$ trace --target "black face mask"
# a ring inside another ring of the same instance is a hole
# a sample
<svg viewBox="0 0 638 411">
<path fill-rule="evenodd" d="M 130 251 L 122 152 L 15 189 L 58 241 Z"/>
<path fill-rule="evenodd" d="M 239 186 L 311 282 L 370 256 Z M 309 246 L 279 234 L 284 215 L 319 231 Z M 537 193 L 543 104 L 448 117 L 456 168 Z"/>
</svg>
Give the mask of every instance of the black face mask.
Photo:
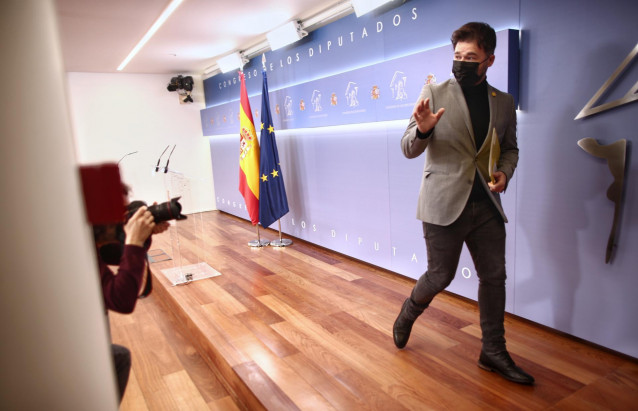
<svg viewBox="0 0 638 411">
<path fill-rule="evenodd" d="M 478 72 L 479 65 L 485 61 L 481 62 L 470 62 L 458 60 L 454 60 L 453 63 L 452 71 L 457 81 L 462 87 L 466 87 L 475 85 L 480 79 Z"/>
</svg>

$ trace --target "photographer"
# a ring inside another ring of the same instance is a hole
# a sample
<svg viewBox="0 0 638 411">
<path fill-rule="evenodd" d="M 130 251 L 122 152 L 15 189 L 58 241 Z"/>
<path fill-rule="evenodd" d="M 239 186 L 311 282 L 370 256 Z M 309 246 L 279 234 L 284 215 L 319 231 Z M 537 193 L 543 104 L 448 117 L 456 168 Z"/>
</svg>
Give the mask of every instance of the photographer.
<svg viewBox="0 0 638 411">
<path fill-rule="evenodd" d="M 125 314 L 133 312 L 138 298 L 146 297 L 152 290 L 146 255 L 151 243 L 151 235 L 166 231 L 170 224 L 166 221 L 155 223 L 153 214 L 144 205 L 137 209 L 122 227 L 115 224 L 94 226 L 94 233 L 96 245 L 98 249 L 98 259 L 101 284 L 106 309 Z M 130 351 L 125 347 L 112 343 L 112 349 L 117 378 L 119 397 L 121 402 L 128 381 L 131 363 Z M 111 254 L 117 261 L 104 261 L 105 255 L 102 251 L 110 246 L 119 251 Z M 118 237 L 118 231 L 119 227 L 123 228 L 125 238 L 122 246 Z M 116 275 L 106 263 L 119 266 Z"/>
<path fill-rule="evenodd" d="M 106 308 L 121 313 L 132 313 L 138 297 L 148 295 L 150 291 L 150 282 L 148 275 L 146 255 L 151 243 L 151 234 L 156 234 L 166 231 L 170 225 L 167 221 L 155 223 L 153 216 L 146 206 L 142 206 L 132 215 L 123 227 L 126 236 L 119 263 L 119 268 L 116 275 L 111 270 L 99 252 L 98 255 L 99 266 L 102 289 Z M 117 241 L 116 234 L 117 228 L 116 224 L 95 228 L 97 249 Z"/>
</svg>

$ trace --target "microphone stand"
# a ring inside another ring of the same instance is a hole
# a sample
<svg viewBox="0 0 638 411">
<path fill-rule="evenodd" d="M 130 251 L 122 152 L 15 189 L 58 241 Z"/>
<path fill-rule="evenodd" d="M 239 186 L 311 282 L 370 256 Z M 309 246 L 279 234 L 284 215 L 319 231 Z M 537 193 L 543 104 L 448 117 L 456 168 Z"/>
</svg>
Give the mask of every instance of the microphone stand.
<svg viewBox="0 0 638 411">
<path fill-rule="evenodd" d="M 167 145 L 167 146 L 162 153 L 158 159 L 155 169 L 155 172 L 157 172 L 159 171 L 159 167 L 161 159 L 163 155 L 169 147 L 171 145 Z"/>
<path fill-rule="evenodd" d="M 135 152 L 131 152 L 126 154 L 121 158 L 120 159 L 117 163 L 118 167 L 120 163 L 125 157 L 126 157 L 133 154 L 138 153 L 138 151 L 133 151 Z"/>
<path fill-rule="evenodd" d="M 164 173 L 167 173 L 168 171 L 168 167 L 170 159 L 171 156 L 176 147 L 176 145 L 175 144 L 169 155 L 167 159 L 166 165 L 165 165 L 164 169 Z M 167 147 L 168 149 L 168 146 Z"/>
</svg>

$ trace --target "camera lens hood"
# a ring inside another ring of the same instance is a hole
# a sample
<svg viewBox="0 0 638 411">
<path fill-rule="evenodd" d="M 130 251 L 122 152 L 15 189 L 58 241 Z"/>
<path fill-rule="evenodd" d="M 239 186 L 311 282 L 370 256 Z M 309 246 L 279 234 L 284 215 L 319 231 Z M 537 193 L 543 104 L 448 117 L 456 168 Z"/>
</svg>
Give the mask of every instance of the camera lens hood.
<svg viewBox="0 0 638 411">
<path fill-rule="evenodd" d="M 183 220 L 187 218 L 187 216 L 181 214 L 182 207 L 179 201 L 181 197 L 176 197 L 167 202 L 155 205 L 149 206 L 148 209 L 153 216 L 156 223 L 165 221 L 174 220 Z"/>
</svg>

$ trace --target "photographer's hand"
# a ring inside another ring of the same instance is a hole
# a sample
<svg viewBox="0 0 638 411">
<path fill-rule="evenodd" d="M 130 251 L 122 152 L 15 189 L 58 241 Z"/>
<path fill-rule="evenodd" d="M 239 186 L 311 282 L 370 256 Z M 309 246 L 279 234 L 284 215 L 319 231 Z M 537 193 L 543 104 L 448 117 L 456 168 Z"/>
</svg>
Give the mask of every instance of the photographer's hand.
<svg viewBox="0 0 638 411">
<path fill-rule="evenodd" d="M 170 223 L 168 221 L 164 221 L 162 222 L 156 223 L 154 228 L 152 234 L 159 234 L 166 231 L 170 227 Z"/>
<path fill-rule="evenodd" d="M 137 210 L 124 226 L 124 230 L 126 234 L 125 244 L 130 245 L 135 245 L 143 247 L 145 242 L 152 233 L 155 227 L 154 218 L 150 211 L 144 205 Z"/>
<path fill-rule="evenodd" d="M 153 230 L 152 234 L 159 234 L 165 231 L 170 227 L 170 223 L 167 221 L 157 222 Z M 154 202 L 153 205 L 157 205 L 157 202 Z"/>
</svg>

